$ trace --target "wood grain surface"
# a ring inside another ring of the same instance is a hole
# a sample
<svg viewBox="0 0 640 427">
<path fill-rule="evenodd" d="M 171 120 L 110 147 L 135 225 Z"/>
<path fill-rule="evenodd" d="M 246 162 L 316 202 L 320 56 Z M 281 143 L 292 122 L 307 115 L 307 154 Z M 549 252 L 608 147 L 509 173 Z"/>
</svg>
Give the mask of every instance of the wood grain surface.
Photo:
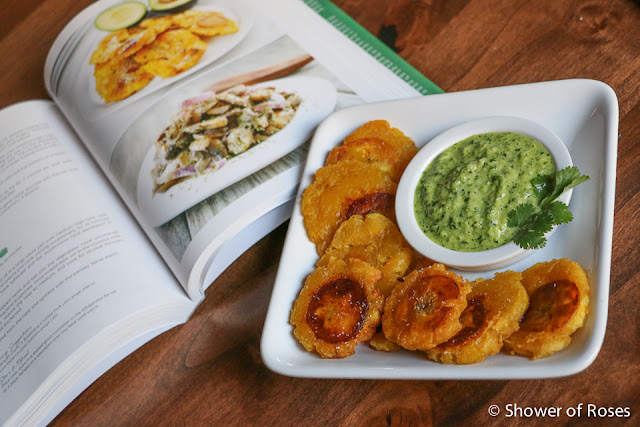
<svg viewBox="0 0 640 427">
<path fill-rule="evenodd" d="M 54 420 L 53 425 L 360 425 L 476 425 L 542 423 L 603 425 L 607 423 L 640 425 L 640 189 L 640 6 L 632 0 L 335 0 L 336 4 L 447 92 L 565 78 L 590 78 L 604 81 L 615 90 L 621 107 L 609 317 L 604 344 L 595 362 L 583 372 L 567 378 L 519 381 L 385 381 L 292 379 L 272 373 L 260 361 L 259 340 L 286 228 L 281 226 L 242 256 L 209 289 L 207 297 L 187 324 L 172 329 L 136 351 L 95 382 Z M 0 10 L 0 71 L 0 108 L 22 100 L 47 97 L 43 83 L 43 62 L 52 42 L 67 21 L 90 3 L 85 0 L 3 0 Z M 503 407 L 510 402 L 523 406 L 570 406 L 591 403 L 607 407 L 631 407 L 632 417 L 624 419 L 581 418 L 511 419 L 489 416 L 486 409 L 493 404 Z"/>
</svg>

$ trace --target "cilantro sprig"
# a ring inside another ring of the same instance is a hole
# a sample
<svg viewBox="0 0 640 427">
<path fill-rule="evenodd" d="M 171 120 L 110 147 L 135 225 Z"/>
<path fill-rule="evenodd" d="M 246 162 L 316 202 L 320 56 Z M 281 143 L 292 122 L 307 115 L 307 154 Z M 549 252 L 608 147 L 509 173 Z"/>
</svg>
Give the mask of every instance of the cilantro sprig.
<svg viewBox="0 0 640 427">
<path fill-rule="evenodd" d="M 566 204 L 555 200 L 562 194 L 572 188 L 590 179 L 587 175 L 582 175 L 576 167 L 572 166 L 561 170 L 553 175 L 546 175 L 533 178 L 532 183 L 540 206 L 536 207 L 531 203 L 521 204 L 509 213 L 507 225 L 518 229 L 514 236 L 513 241 L 521 247 L 527 249 L 537 249 L 545 246 L 546 242 L 545 234 L 555 226 L 572 221 L 573 217 Z"/>
</svg>

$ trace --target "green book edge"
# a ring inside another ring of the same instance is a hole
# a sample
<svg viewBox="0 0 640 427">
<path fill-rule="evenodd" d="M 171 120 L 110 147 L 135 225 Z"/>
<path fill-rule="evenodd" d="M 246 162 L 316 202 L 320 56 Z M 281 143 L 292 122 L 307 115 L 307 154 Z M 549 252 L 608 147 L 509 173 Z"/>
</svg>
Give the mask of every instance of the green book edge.
<svg viewBox="0 0 640 427">
<path fill-rule="evenodd" d="M 423 95 L 442 93 L 445 92 L 437 86 L 398 55 L 390 48 L 374 36 L 347 14 L 328 0 L 301 0 L 328 22 L 369 54 L 380 63 Z"/>
</svg>

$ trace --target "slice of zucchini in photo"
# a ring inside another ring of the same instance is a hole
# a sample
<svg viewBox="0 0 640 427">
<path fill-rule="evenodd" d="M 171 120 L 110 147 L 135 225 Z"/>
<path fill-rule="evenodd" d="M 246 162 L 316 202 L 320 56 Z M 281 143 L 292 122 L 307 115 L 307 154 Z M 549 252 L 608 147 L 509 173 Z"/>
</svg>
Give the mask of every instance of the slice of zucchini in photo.
<svg viewBox="0 0 640 427">
<path fill-rule="evenodd" d="M 104 11 L 98 15 L 94 22 L 96 28 L 105 31 L 114 31 L 133 26 L 142 20 L 147 15 L 147 8 L 144 3 L 137 1 L 129 1 L 114 6 Z"/>
<path fill-rule="evenodd" d="M 158 11 L 168 11 L 175 12 L 183 10 L 181 9 L 186 9 L 194 5 L 196 0 L 149 0 L 148 2 L 151 10 Z"/>
</svg>

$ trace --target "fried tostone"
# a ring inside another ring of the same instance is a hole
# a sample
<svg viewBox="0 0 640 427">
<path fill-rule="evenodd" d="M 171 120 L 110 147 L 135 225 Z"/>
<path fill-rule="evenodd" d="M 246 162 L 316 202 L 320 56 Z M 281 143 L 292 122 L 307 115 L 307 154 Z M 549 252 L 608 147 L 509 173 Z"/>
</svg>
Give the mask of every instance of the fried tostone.
<svg viewBox="0 0 640 427">
<path fill-rule="evenodd" d="M 315 181 L 304 191 L 301 204 L 301 211 L 304 218 L 304 224 L 309 238 L 315 245 L 319 255 L 323 254 L 340 224 L 354 215 L 365 215 L 369 213 L 380 213 L 395 221 L 394 203 L 397 186 L 384 171 L 374 166 L 363 163 L 350 161 L 345 161 L 339 163 L 323 167 L 317 171 Z"/>
<path fill-rule="evenodd" d="M 376 120 L 365 123 L 345 138 L 344 142 L 347 143 L 365 138 L 379 138 L 394 144 L 392 145 L 399 148 L 404 147 L 416 146 L 415 145 L 412 140 L 401 131 L 396 128 L 392 128 L 386 120 Z"/>
<path fill-rule="evenodd" d="M 135 61 L 141 64 L 144 71 L 156 76 L 164 78 L 171 77 L 183 72 L 192 67 L 200 60 L 207 48 L 207 44 L 197 36 L 186 30 L 180 29 L 166 31 L 158 36 L 152 43 L 144 47 L 137 52 L 134 57 Z"/>
<path fill-rule="evenodd" d="M 230 34 L 238 31 L 238 27 L 234 21 L 226 17 L 221 12 L 188 10 L 178 15 L 174 16 L 173 22 L 180 27 L 187 29 L 193 33 L 203 36 L 214 36 Z"/>
<path fill-rule="evenodd" d="M 355 215 L 341 224 L 334 235 L 330 245 L 316 265 L 320 267 L 328 264 L 332 258 L 343 259 L 355 258 L 365 261 L 382 272 L 384 278 L 376 284 L 376 288 L 385 297 L 389 295 L 407 269 L 411 261 L 412 250 L 394 223 L 386 217 L 377 213 L 372 213 L 365 216 Z"/>
<path fill-rule="evenodd" d="M 388 340 L 381 331 L 375 333 L 375 335 L 368 341 L 368 345 L 372 348 L 377 351 L 384 351 L 388 352 L 400 350 L 402 347 Z"/>
<path fill-rule="evenodd" d="M 318 268 L 308 276 L 302 289 L 294 304 L 289 320 L 294 327 L 294 335 L 308 351 L 317 351 L 322 358 L 343 358 L 354 354 L 356 345 L 371 338 L 380 322 L 380 314 L 384 300 L 375 288 L 375 283 L 382 278 L 382 273 L 365 262 L 357 259 L 341 260 L 334 259 L 325 266 Z"/>
<path fill-rule="evenodd" d="M 90 60 L 90 64 L 103 64 L 110 61 L 116 61 L 121 60 L 136 53 L 145 46 L 151 43 L 155 40 L 158 33 L 155 28 L 143 28 L 133 27 L 119 30 L 109 34 L 102 39 L 91 56 Z"/>
<path fill-rule="evenodd" d="M 539 263 L 524 271 L 522 283 L 530 297 L 530 304 L 520 324 L 520 329 L 506 340 L 503 349 L 506 354 L 523 356 L 533 360 L 546 357 L 567 347 L 571 340 L 571 335 L 582 326 L 589 309 L 589 301 L 590 289 L 586 275 L 580 265 L 568 259 L 564 258 L 549 262 Z"/>
<path fill-rule="evenodd" d="M 471 291 L 467 296 L 467 307 L 462 313 L 460 320 L 463 326 L 462 330 L 453 337 L 434 348 L 426 351 L 427 356 L 434 361 L 447 364 L 469 364 L 483 361 L 487 356 L 497 354 L 502 347 L 505 339 L 518 330 L 520 320 L 527 309 L 529 300 L 526 290 L 521 283 L 522 274 L 510 271 L 495 274 L 494 278 L 487 280 L 480 279 L 473 282 Z"/>
<path fill-rule="evenodd" d="M 138 24 L 138 27 L 143 28 L 152 28 L 159 34 L 167 30 L 179 28 L 173 21 L 173 17 L 170 15 L 164 15 L 156 17 L 145 19 Z"/>
<path fill-rule="evenodd" d="M 425 257 L 421 254 L 415 251 L 414 251 L 411 262 L 407 271 L 407 275 L 414 271 L 429 267 L 436 263 L 432 259 Z"/>
<path fill-rule="evenodd" d="M 96 82 L 96 91 L 107 103 L 124 99 L 139 90 L 145 87 L 155 77 L 141 69 L 141 67 L 131 56 L 122 60 L 114 60 L 104 63 L 96 64 L 94 74 Z"/>
<path fill-rule="evenodd" d="M 413 272 L 404 278 L 404 281 L 398 284 L 386 301 L 382 321 L 382 329 L 387 339 L 409 350 L 428 350 L 451 338 L 463 328 L 459 320 L 461 314 L 467 306 L 466 296 L 470 290 L 470 286 L 468 282 L 448 270 L 441 264 L 436 263 L 428 267 Z"/>
<path fill-rule="evenodd" d="M 329 154 L 326 161 L 327 165 L 336 163 L 345 160 L 350 160 L 373 164 L 379 167 L 390 175 L 393 181 L 398 183 L 407 165 L 417 152 L 417 148 L 412 140 L 406 137 L 399 130 L 393 129 L 402 136 L 401 137 L 394 132 L 386 132 L 390 135 L 384 135 L 390 139 L 385 139 L 377 137 L 369 137 L 358 139 L 347 139 L 344 144 L 333 149 Z M 372 124 L 383 123 L 389 128 L 388 123 L 383 121 L 371 122 Z M 374 127 L 366 124 L 362 127 Z"/>
</svg>

